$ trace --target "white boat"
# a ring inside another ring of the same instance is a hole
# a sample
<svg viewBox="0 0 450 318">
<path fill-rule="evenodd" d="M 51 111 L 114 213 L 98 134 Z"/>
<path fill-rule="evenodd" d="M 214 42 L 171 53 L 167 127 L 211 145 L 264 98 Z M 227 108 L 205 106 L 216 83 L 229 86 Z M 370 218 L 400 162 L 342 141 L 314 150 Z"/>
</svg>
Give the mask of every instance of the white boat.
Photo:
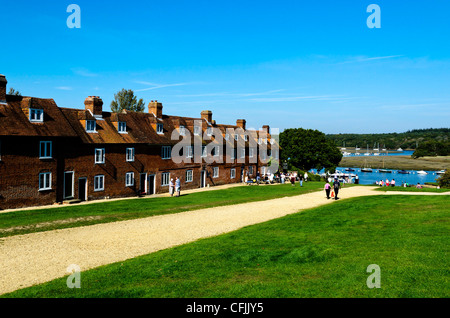
<svg viewBox="0 0 450 318">
<path fill-rule="evenodd" d="M 424 175 L 429 174 L 425 171 L 421 170 L 422 171 L 417 171 L 417 174 L 421 174 Z"/>
<path fill-rule="evenodd" d="M 379 156 L 381 154 L 377 152 L 372 155 L 376 156 Z"/>
<path fill-rule="evenodd" d="M 398 148 L 397 151 L 402 152 L 404 150 L 402 148 Z"/>
<path fill-rule="evenodd" d="M 440 174 L 438 175 L 443 174 L 447 171 L 445 170 L 439 170 L 441 171 L 437 171 L 436 174 Z"/>
</svg>

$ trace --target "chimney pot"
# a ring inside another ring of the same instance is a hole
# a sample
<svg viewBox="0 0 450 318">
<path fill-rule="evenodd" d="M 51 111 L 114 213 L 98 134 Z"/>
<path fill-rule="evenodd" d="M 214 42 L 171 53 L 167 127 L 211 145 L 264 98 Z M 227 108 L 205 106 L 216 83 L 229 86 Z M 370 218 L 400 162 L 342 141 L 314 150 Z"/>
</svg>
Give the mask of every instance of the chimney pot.
<svg viewBox="0 0 450 318">
<path fill-rule="evenodd" d="M 205 110 L 201 112 L 201 118 L 204 119 L 210 123 L 212 122 L 212 112 L 209 110 Z"/>
<path fill-rule="evenodd" d="M 85 108 L 86 110 L 90 110 L 93 114 L 93 115 L 97 115 L 101 116 L 102 114 L 102 108 L 103 102 L 101 98 L 97 96 L 89 96 L 89 97 L 85 99 Z"/>
<path fill-rule="evenodd" d="M 162 103 L 158 103 L 157 100 L 153 101 L 153 100 L 149 103 L 148 107 L 149 109 L 149 113 L 153 113 L 157 118 L 162 118 L 162 111 L 163 107 Z"/>
</svg>

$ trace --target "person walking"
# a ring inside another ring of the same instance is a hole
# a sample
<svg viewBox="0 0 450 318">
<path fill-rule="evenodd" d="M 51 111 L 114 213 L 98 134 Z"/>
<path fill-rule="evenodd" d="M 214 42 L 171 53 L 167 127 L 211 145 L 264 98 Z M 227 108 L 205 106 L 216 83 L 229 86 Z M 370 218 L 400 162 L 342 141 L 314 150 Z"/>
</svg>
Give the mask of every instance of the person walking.
<svg viewBox="0 0 450 318">
<path fill-rule="evenodd" d="M 308 176 L 307 172 L 305 172 L 304 177 L 305 182 L 307 182 Z"/>
<path fill-rule="evenodd" d="M 327 199 L 331 199 L 330 198 L 331 184 L 330 186 L 329 182 L 326 182 L 324 189 L 326 193 Z"/>
<path fill-rule="evenodd" d="M 335 195 L 335 200 L 338 200 L 338 193 L 340 189 L 340 183 L 337 178 L 335 178 L 333 183 L 333 187 Z"/>
<path fill-rule="evenodd" d="M 290 180 L 291 181 L 291 185 L 294 186 L 295 186 L 295 177 L 292 173 L 291 175 Z"/>
<path fill-rule="evenodd" d="M 170 196 L 173 196 L 174 189 L 174 185 L 173 178 L 171 178 L 169 185 L 169 192 Z"/>
<path fill-rule="evenodd" d="M 299 181 L 301 188 L 303 185 L 303 177 L 300 173 L 299 180 Z"/>
<path fill-rule="evenodd" d="M 359 184 L 359 178 L 357 174 L 356 173 L 355 180 L 355 184 Z"/>
<path fill-rule="evenodd" d="M 177 177 L 176 176 L 175 186 L 176 196 L 178 197 L 180 196 L 181 186 L 181 182 L 179 178 Z"/>
<path fill-rule="evenodd" d="M 393 178 L 390 184 L 391 184 L 391 187 L 395 187 L 395 181 Z"/>
</svg>

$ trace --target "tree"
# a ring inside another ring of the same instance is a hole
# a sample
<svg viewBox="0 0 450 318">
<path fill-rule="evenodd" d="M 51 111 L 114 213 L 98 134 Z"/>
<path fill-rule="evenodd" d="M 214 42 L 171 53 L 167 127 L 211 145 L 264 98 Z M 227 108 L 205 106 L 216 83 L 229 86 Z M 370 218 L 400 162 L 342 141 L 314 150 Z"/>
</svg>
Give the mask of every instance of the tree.
<svg viewBox="0 0 450 318">
<path fill-rule="evenodd" d="M 11 87 L 8 93 L 8 95 L 21 96 L 22 96 L 20 92 L 15 90 L 15 89 Z"/>
<path fill-rule="evenodd" d="M 114 100 L 112 101 L 110 106 L 112 111 L 118 113 L 125 109 L 131 111 L 139 112 L 143 112 L 145 108 L 145 104 L 142 98 L 138 100 L 134 93 L 131 89 L 127 90 L 123 89 L 114 95 Z"/>
<path fill-rule="evenodd" d="M 450 188 L 450 170 L 446 170 L 446 172 L 440 176 L 437 180 L 438 184 L 439 184 L 440 188 Z"/>
<path fill-rule="evenodd" d="M 320 170 L 324 168 L 333 172 L 338 165 L 342 158 L 342 154 L 332 140 L 327 139 L 325 134 L 317 130 L 306 130 L 301 128 L 295 129 L 291 128 L 283 131 L 280 135 L 281 159 L 282 161 L 287 160 L 293 166 L 305 170 L 309 170 L 313 168 Z"/>
</svg>

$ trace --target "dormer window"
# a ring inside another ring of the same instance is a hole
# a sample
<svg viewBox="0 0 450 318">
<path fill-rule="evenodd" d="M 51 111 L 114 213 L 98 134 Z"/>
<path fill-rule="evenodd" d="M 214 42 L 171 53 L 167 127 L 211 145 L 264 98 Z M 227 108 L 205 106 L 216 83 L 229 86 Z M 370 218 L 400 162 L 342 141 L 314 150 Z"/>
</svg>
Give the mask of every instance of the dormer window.
<svg viewBox="0 0 450 318">
<path fill-rule="evenodd" d="M 228 134 L 227 132 L 225 135 L 225 140 L 227 140 L 228 141 L 230 136 L 229 132 Z"/>
<path fill-rule="evenodd" d="M 41 109 L 34 109 L 30 108 L 29 113 L 29 118 L 30 122 L 43 122 L 44 120 L 44 111 Z"/>
<path fill-rule="evenodd" d="M 184 126 L 180 126 L 179 131 L 179 132 L 181 136 L 185 136 L 185 127 Z"/>
<path fill-rule="evenodd" d="M 91 133 L 95 133 L 96 131 L 96 121 L 94 120 L 86 120 L 86 132 Z"/>
<path fill-rule="evenodd" d="M 201 127 L 199 126 L 194 126 L 194 135 L 200 135 Z"/>
<path fill-rule="evenodd" d="M 234 137 L 237 142 L 238 140 L 238 136 L 239 138 L 238 134 L 235 134 Z"/>
<path fill-rule="evenodd" d="M 127 129 L 126 122 L 118 122 L 118 132 L 121 133 L 126 133 L 127 131 Z"/>
<path fill-rule="evenodd" d="M 157 133 L 159 134 L 163 134 L 163 124 L 159 123 L 157 125 Z"/>
<path fill-rule="evenodd" d="M 208 127 L 207 130 L 207 135 L 210 136 L 212 135 L 212 127 Z"/>
</svg>

